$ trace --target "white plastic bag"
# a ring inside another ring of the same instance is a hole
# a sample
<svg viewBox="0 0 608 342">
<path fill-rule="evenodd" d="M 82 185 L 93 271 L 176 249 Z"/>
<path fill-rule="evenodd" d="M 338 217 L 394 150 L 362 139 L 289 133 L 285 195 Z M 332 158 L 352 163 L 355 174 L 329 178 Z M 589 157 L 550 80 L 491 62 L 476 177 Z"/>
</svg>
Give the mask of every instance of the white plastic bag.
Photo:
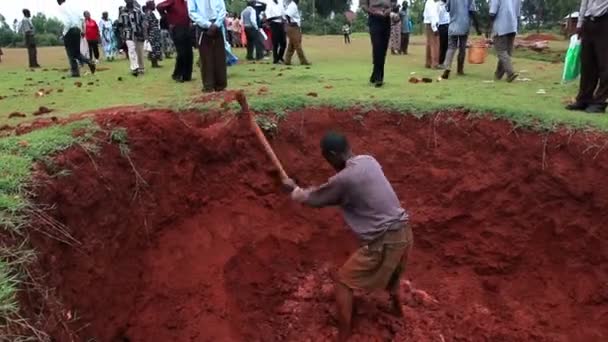
<svg viewBox="0 0 608 342">
<path fill-rule="evenodd" d="M 152 52 L 152 48 L 151 44 L 147 39 L 144 43 L 144 51 L 148 52 Z"/>
<path fill-rule="evenodd" d="M 264 41 L 268 39 L 268 36 L 267 35 L 263 29 L 261 29 L 259 30 L 264 39 Z"/>
<path fill-rule="evenodd" d="M 88 43 L 85 38 L 81 38 L 80 43 L 80 53 L 84 56 L 88 58 L 89 54 L 89 50 Z"/>
</svg>

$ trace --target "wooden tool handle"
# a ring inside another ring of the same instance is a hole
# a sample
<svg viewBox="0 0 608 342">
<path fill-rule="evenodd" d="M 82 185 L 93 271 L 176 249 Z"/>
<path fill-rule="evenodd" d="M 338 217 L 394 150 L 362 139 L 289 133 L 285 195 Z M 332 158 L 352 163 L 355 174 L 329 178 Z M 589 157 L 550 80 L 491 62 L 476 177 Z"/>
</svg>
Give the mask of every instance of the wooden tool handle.
<svg viewBox="0 0 608 342">
<path fill-rule="evenodd" d="M 251 126 L 254 131 L 257 138 L 263 147 L 266 153 L 279 173 L 281 180 L 285 180 L 289 178 L 282 165 L 268 141 L 265 136 L 263 132 L 258 125 L 253 114 L 249 111 L 249 107 L 247 101 L 243 92 L 236 93 L 236 98 L 240 105 L 243 113 L 248 116 Z"/>
</svg>

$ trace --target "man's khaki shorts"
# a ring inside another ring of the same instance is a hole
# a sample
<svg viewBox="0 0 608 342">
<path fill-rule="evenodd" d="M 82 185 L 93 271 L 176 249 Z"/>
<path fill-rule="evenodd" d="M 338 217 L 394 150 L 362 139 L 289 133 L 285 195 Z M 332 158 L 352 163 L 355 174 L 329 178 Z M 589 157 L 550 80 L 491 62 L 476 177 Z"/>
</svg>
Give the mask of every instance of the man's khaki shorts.
<svg viewBox="0 0 608 342">
<path fill-rule="evenodd" d="M 413 234 L 411 228 L 404 225 L 402 229 L 387 232 L 381 237 L 367 245 L 363 246 L 353 253 L 343 266 L 338 270 L 338 281 L 352 289 L 369 290 L 392 290 L 399 284 L 399 280 L 405 268 L 410 250 L 413 244 Z"/>
</svg>

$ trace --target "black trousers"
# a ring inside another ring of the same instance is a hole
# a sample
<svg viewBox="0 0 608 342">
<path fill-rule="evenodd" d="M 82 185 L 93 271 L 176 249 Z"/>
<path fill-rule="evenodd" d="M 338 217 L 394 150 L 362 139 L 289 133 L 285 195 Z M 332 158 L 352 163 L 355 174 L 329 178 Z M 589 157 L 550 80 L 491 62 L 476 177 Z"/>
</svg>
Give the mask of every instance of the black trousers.
<svg viewBox="0 0 608 342">
<path fill-rule="evenodd" d="M 383 82 L 384 76 L 384 69 L 387 51 L 389 45 L 390 35 L 390 17 L 369 16 L 368 22 L 372 46 L 373 67 L 373 71 L 369 82 Z"/>
<path fill-rule="evenodd" d="M 173 73 L 173 78 L 185 81 L 189 81 L 192 79 L 193 65 L 192 30 L 187 26 L 175 26 L 171 30 L 172 39 L 174 43 L 176 51 L 175 67 Z"/>
<path fill-rule="evenodd" d="M 410 33 L 403 33 L 402 31 L 401 36 L 401 41 L 400 48 L 400 52 L 404 54 L 408 54 L 409 45 L 410 37 Z"/>
<path fill-rule="evenodd" d="M 350 35 L 348 34 L 344 34 L 344 42 L 345 44 L 349 44 L 351 43 L 350 39 Z"/>
<path fill-rule="evenodd" d="M 226 52 L 224 42 L 224 36 L 221 29 L 214 36 L 210 36 L 206 30 L 202 32 L 200 40 L 200 47 L 199 47 L 201 63 L 201 70 L 203 82 L 203 90 L 207 92 L 216 91 L 223 91 L 227 86 L 227 75 Z"/>
<path fill-rule="evenodd" d="M 608 13 L 602 17 L 592 20 L 588 18 L 584 21 L 581 56 L 581 65 L 582 63 L 580 86 L 577 102 L 588 105 L 595 104 L 605 106 L 608 98 Z"/>
<path fill-rule="evenodd" d="M 37 59 L 37 48 L 34 34 L 26 34 L 25 37 L 25 44 L 27 48 L 28 53 L 29 65 L 30 68 L 38 67 L 39 65 Z"/>
<path fill-rule="evenodd" d="M 246 55 L 247 60 L 253 60 L 254 58 L 253 53 L 255 49 L 255 60 L 259 60 L 263 59 L 264 55 L 264 46 L 262 41 L 261 36 L 258 30 L 252 27 L 245 27 L 245 32 L 247 39 L 247 57 Z"/>
<path fill-rule="evenodd" d="M 439 54 L 439 64 L 443 64 L 444 63 L 447 52 L 449 46 L 449 42 L 448 35 L 449 24 L 445 24 L 443 25 L 439 25 L 438 28 L 440 45 Z"/>
<path fill-rule="evenodd" d="M 284 56 L 286 49 L 287 42 L 286 35 L 285 27 L 283 23 L 271 22 L 270 26 L 272 34 L 273 52 L 273 59 L 274 63 L 284 60 Z"/>
<path fill-rule="evenodd" d="M 63 39 L 66 52 L 70 65 L 71 72 L 72 76 L 79 76 L 79 64 L 90 64 L 91 62 L 88 58 L 83 55 L 80 50 L 81 31 L 79 28 L 73 27 L 68 30 Z"/>
<path fill-rule="evenodd" d="M 87 40 L 87 41 L 89 48 L 89 59 L 93 60 L 94 59 L 98 60 L 100 55 L 99 50 L 99 41 L 97 40 Z"/>
</svg>

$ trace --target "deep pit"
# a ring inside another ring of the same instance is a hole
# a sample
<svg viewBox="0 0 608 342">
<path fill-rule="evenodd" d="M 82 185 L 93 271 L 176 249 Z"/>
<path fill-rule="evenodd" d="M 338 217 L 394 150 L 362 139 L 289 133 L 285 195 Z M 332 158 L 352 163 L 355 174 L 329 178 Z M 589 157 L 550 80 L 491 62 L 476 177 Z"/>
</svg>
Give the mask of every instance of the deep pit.
<svg viewBox="0 0 608 342">
<path fill-rule="evenodd" d="M 40 266 L 48 275 L 48 283 L 62 303 L 63 323 L 49 320 L 46 327 L 57 341 L 134 341 L 138 342 L 195 341 L 327 341 L 336 333 L 330 273 L 357 246 L 336 209 L 313 210 L 291 203 L 279 189 L 274 171 L 246 125 L 236 119 L 226 127 L 207 128 L 215 119 L 194 113 L 124 111 L 96 116 L 105 133 L 100 133 L 101 151 L 94 155 L 77 146 L 56 157 L 56 168 L 70 170 L 70 176 L 58 176 L 41 167 L 37 177 L 42 186 L 36 189 L 38 203 L 53 205 L 52 216 L 69 227 L 81 245 L 72 247 L 35 235 L 32 242 L 40 252 Z M 353 341 L 608 341 L 608 210 L 608 152 L 603 151 L 607 138 L 583 132 L 541 134 L 514 128 L 507 122 L 480 118 L 472 119 L 458 113 L 430 115 L 424 117 L 370 112 L 311 109 L 292 112 L 271 141 L 289 173 L 302 183 L 319 184 L 332 174 L 318 152 L 318 140 L 327 129 L 337 129 L 348 134 L 356 152 L 373 154 L 380 162 L 413 220 L 415 245 L 406 274 L 416 288 L 426 292 L 437 302 L 408 296 L 404 320 L 387 314 L 388 303 L 382 293 L 358 296 Z M 128 128 L 128 159 L 107 137 L 116 126 Z"/>
</svg>

